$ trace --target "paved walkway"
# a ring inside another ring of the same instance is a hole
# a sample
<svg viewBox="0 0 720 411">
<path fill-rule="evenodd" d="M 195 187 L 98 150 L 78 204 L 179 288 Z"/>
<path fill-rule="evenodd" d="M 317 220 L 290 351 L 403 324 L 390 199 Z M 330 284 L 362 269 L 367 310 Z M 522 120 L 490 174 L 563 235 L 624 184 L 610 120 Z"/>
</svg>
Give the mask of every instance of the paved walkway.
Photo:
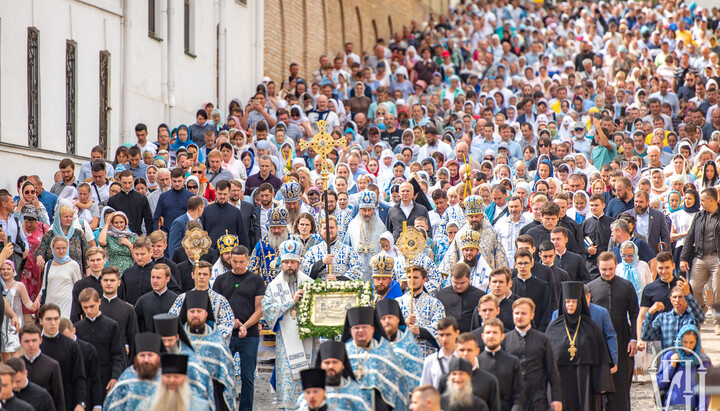
<svg viewBox="0 0 720 411">
<path fill-rule="evenodd" d="M 255 410 L 262 411 L 274 409 L 273 404 L 275 400 L 275 394 L 272 389 L 269 382 L 270 376 L 272 372 L 272 363 L 266 363 L 262 362 L 258 364 L 259 379 L 255 383 Z M 647 411 L 655 410 L 655 403 L 652 385 L 649 379 L 644 383 L 633 383 L 631 391 L 631 404 L 633 409 Z M 701 331 L 701 341 L 706 354 L 709 356 L 713 364 L 720 365 L 720 336 L 714 335 L 714 323 L 712 318 L 708 318 L 704 324 Z"/>
</svg>

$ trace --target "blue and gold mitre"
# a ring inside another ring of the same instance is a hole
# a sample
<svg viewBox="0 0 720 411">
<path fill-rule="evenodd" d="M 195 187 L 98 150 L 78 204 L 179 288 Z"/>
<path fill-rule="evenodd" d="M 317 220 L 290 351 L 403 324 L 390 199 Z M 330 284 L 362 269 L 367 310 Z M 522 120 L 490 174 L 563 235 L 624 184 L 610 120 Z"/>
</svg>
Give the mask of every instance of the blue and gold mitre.
<svg viewBox="0 0 720 411">
<path fill-rule="evenodd" d="M 484 212 L 484 208 L 483 202 L 481 197 L 477 195 L 470 195 L 464 199 L 465 213 L 467 215 L 474 215 L 479 214 Z"/>
<path fill-rule="evenodd" d="M 392 277 L 394 268 L 394 259 L 386 254 L 382 253 L 376 255 L 371 259 L 371 263 L 372 277 Z"/>
<path fill-rule="evenodd" d="M 290 260 L 294 260 L 300 262 L 303 260 L 301 255 L 303 246 L 300 242 L 293 240 L 287 240 L 280 244 L 280 261 Z"/>
<path fill-rule="evenodd" d="M 278 207 L 274 207 L 269 213 L 268 218 L 268 227 L 277 226 L 287 226 L 288 216 L 288 212 L 283 208 Z"/>
<path fill-rule="evenodd" d="M 290 181 L 285 183 L 280 187 L 280 191 L 282 195 L 285 202 L 295 202 L 301 200 L 302 188 L 298 182 Z"/>
<path fill-rule="evenodd" d="M 375 208 L 376 206 L 377 195 L 373 191 L 365 190 L 358 194 L 358 203 L 360 209 L 365 208 Z"/>
<path fill-rule="evenodd" d="M 479 249 L 480 247 L 481 235 L 479 232 L 472 230 L 467 230 L 466 232 L 462 233 L 459 240 L 460 244 L 460 249 L 470 248 L 474 248 Z"/>
<path fill-rule="evenodd" d="M 224 230 L 226 231 L 225 235 L 221 236 L 217 241 L 218 250 L 221 255 L 227 252 L 231 252 L 233 248 L 239 245 L 239 240 L 237 236 L 228 234 L 228 230 Z"/>
</svg>

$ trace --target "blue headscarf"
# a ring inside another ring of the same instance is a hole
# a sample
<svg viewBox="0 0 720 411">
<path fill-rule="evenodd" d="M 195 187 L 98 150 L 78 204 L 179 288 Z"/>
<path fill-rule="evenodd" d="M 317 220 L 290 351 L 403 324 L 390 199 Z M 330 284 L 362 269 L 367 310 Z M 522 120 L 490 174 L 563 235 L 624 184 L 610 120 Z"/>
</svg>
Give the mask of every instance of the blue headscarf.
<svg viewBox="0 0 720 411">
<path fill-rule="evenodd" d="M 175 151 L 176 151 L 181 148 L 187 148 L 190 144 L 194 143 L 193 142 L 190 135 L 189 129 L 185 124 L 178 126 L 176 130 L 179 131 L 179 129 L 184 128 L 187 132 L 188 136 L 186 141 L 181 141 L 177 136 L 174 143 L 170 146 L 170 150 Z"/>
<path fill-rule="evenodd" d="M 204 164 L 204 157 L 202 152 L 197 144 L 191 141 L 190 142 L 187 147 L 193 146 L 196 147 L 197 151 L 197 157 L 196 161 L 202 164 L 203 162 Z"/>
<path fill-rule="evenodd" d="M 639 301 L 642 294 L 643 286 L 640 280 L 640 275 L 637 268 L 639 262 L 638 249 L 634 242 L 629 240 L 622 243 L 620 247 L 621 253 L 623 248 L 627 248 L 629 246 L 633 246 L 633 261 L 630 263 L 625 262 L 625 260 L 621 258 L 621 262 L 622 272 L 620 273 L 620 277 L 630 281 L 634 287 Z"/>
<path fill-rule="evenodd" d="M 687 324 L 681 327 L 676 336 L 675 346 L 682 347 L 681 342 L 683 335 L 689 332 L 694 332 L 697 338 L 697 342 L 694 348 L 695 355 L 692 354 L 684 350 L 679 348 L 676 350 L 680 358 L 680 362 L 686 361 L 690 361 L 693 366 L 699 365 L 699 358 L 702 354 L 701 342 L 700 337 L 700 333 L 697 327 L 693 324 Z"/>
<path fill-rule="evenodd" d="M 683 197 L 681 193 L 675 190 L 672 190 L 668 195 L 668 211 L 671 213 L 678 211 L 683 208 L 682 203 Z M 677 194 L 680 196 L 680 203 L 678 204 L 678 208 L 674 209 L 672 209 L 670 205 L 669 196 L 674 193 Z"/>
<path fill-rule="evenodd" d="M 61 203 L 57 208 L 55 214 L 53 223 L 51 227 L 55 237 L 62 237 L 70 241 L 70 239 L 73 235 L 75 230 L 74 223 L 74 212 L 71 206 Z M 67 234 L 63 232 L 61 225 L 61 211 L 65 208 L 69 209 L 73 215 L 73 223 L 71 223 L 69 228 Z"/>
<path fill-rule="evenodd" d="M 549 175 L 546 179 L 554 176 L 553 173 L 553 166 L 551 162 L 548 158 L 544 158 L 538 162 L 537 166 L 537 170 L 534 178 L 535 182 L 536 182 L 541 179 L 539 175 L 539 165 L 543 163 L 549 166 L 549 171 L 550 169 Z"/>
<path fill-rule="evenodd" d="M 53 261 L 57 262 L 59 264 L 64 264 L 70 261 L 71 259 L 70 255 L 69 254 L 70 249 L 69 244 L 69 240 L 66 248 L 66 252 L 64 256 L 60 256 L 56 255 L 53 247 L 51 247 L 51 249 L 53 256 Z"/>
</svg>

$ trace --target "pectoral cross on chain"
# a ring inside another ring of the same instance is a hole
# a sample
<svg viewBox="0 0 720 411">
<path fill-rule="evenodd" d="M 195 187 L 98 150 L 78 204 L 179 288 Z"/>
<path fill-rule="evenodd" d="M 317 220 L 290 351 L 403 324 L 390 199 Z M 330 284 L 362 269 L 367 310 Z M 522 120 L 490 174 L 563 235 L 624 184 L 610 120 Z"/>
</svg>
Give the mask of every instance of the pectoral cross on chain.
<svg viewBox="0 0 720 411">
<path fill-rule="evenodd" d="M 328 172 L 327 165 L 325 160 L 330 152 L 336 147 L 344 147 L 346 144 L 346 139 L 341 139 L 335 140 L 331 135 L 326 132 L 326 126 L 327 122 L 323 120 L 315 121 L 319 131 L 310 141 L 300 140 L 299 145 L 302 150 L 304 150 L 310 146 L 322 159 L 322 167 L 321 174 L 327 174 Z"/>
<path fill-rule="evenodd" d="M 574 343 L 571 343 L 570 348 L 568 348 L 568 351 L 570 355 L 570 360 L 571 362 L 574 358 L 577 352 L 577 348 L 575 347 Z"/>
</svg>

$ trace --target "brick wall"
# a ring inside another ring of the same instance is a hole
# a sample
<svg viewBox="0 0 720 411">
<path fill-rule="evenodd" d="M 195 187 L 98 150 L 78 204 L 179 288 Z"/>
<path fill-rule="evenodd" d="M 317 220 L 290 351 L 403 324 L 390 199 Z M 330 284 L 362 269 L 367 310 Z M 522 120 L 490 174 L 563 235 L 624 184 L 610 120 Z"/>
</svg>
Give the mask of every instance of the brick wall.
<svg viewBox="0 0 720 411">
<path fill-rule="evenodd" d="M 299 63 L 301 77 L 308 79 L 316 68 L 319 56 L 325 54 L 332 56 L 343 48 L 344 42 L 353 42 L 355 51 L 360 56 L 363 49 L 371 52 L 377 37 L 385 39 L 387 45 L 392 37 L 390 23 L 393 31 L 399 31 L 413 19 L 423 22 L 431 11 L 437 13 L 447 10 L 448 0 L 264 0 L 264 73 L 279 82 L 288 75 L 288 67 L 291 62 Z"/>
</svg>

